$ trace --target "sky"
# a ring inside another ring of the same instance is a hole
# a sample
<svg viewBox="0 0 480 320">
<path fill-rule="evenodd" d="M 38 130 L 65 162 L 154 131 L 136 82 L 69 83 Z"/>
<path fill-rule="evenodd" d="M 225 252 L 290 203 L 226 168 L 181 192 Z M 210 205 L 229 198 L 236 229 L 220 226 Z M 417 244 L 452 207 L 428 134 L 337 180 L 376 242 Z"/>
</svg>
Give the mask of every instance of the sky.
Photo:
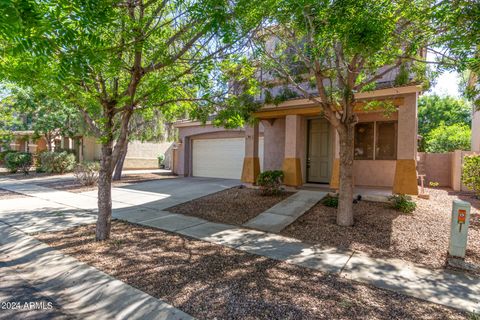
<svg viewBox="0 0 480 320">
<path fill-rule="evenodd" d="M 458 97 L 460 97 L 460 94 L 458 90 L 459 74 L 456 72 L 445 72 L 439 76 L 436 80 L 435 85 L 427 92 L 424 94 L 429 94 L 448 95 Z"/>
</svg>

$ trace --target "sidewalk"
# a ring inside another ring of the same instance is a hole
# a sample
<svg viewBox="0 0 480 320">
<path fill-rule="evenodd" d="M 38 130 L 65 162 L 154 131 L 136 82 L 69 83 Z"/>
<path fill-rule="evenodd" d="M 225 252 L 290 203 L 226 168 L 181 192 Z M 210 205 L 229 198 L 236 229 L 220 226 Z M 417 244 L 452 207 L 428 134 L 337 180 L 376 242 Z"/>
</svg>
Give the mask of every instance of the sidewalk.
<svg viewBox="0 0 480 320">
<path fill-rule="evenodd" d="M 275 234 L 229 225 L 210 222 L 194 217 L 162 211 L 163 207 L 156 209 L 145 203 L 128 208 L 114 210 L 113 216 L 116 218 L 181 234 L 202 240 L 298 265 L 304 267 L 337 274 L 338 276 L 370 284 L 377 287 L 395 291 L 410 296 L 459 309 L 469 311 L 480 311 L 480 279 L 462 274 L 454 274 L 441 270 L 431 270 L 402 260 L 390 259 L 376 259 L 355 251 L 342 251 L 335 248 L 327 248 L 303 243 L 295 239 L 285 237 Z M 51 190 L 52 196 L 57 190 Z"/>
<path fill-rule="evenodd" d="M 43 296 L 56 303 L 64 313 L 83 319 L 158 319 L 162 320 L 179 319 L 193 319 L 192 317 L 168 304 L 126 284 L 88 265 L 61 253 L 11 227 L 4 223 L 0 222 L 0 250 L 2 254 L 0 262 L 8 267 L 13 269 L 27 282 L 41 292 Z"/>
</svg>

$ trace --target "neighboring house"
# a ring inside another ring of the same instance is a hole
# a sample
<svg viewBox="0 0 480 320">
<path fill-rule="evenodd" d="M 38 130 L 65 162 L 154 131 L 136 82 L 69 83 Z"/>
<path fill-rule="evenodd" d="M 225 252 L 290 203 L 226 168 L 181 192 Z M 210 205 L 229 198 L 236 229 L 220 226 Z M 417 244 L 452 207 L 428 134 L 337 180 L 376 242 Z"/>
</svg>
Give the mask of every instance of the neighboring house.
<svg viewBox="0 0 480 320">
<path fill-rule="evenodd" d="M 24 152 L 37 153 L 42 151 L 47 150 L 47 140 L 43 137 L 35 137 L 34 131 L 12 131 L 13 139 L 9 145 L 12 150 L 20 151 Z M 59 140 L 55 140 L 54 143 L 59 143 Z"/>
<path fill-rule="evenodd" d="M 334 189 L 338 189 L 339 153 L 338 135 L 332 126 L 324 119 L 320 117 L 321 108 L 312 106 L 307 99 L 293 99 L 277 105 L 265 105 L 253 115 L 260 120 L 260 125 L 244 129 L 228 130 L 194 122 L 180 122 L 175 125 L 179 131 L 179 140 L 174 151 L 174 173 L 185 176 L 211 177 L 240 179 L 247 183 L 253 183 L 260 170 L 283 170 L 285 175 L 284 183 L 289 186 L 298 187 L 307 184 L 325 184 Z M 354 179 L 356 186 L 381 187 L 393 188 L 394 193 L 418 194 L 416 170 L 417 142 L 417 101 L 421 90 L 420 86 L 413 85 L 390 87 L 394 75 L 387 75 L 374 91 L 356 94 L 356 98 L 359 102 L 371 100 L 388 100 L 393 102 L 398 109 L 388 118 L 380 111 L 359 113 L 359 122 L 356 127 L 355 144 Z"/>
<path fill-rule="evenodd" d="M 167 169 L 171 168 L 173 143 L 169 142 L 158 143 L 150 142 L 133 141 L 129 143 L 126 158 L 124 164 L 124 169 L 151 169 L 158 168 L 158 156 L 163 153 L 165 157 L 164 163 Z M 78 136 L 73 138 L 63 137 L 58 137 L 53 141 L 52 146 L 55 150 L 73 150 L 76 156 L 77 161 L 99 161 L 101 156 L 101 145 L 97 142 L 95 138 L 87 136 Z M 35 154 L 47 150 L 47 143 L 44 137 L 34 138 L 34 131 L 13 131 L 14 137 L 9 147 L 13 150 L 28 152 Z"/>
</svg>

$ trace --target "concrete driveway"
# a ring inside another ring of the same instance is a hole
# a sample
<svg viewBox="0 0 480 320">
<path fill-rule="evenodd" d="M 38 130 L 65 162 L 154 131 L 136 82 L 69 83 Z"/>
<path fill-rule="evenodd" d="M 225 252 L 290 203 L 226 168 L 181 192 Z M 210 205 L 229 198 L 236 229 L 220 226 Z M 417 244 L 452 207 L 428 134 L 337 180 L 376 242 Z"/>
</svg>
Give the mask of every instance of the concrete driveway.
<svg viewBox="0 0 480 320">
<path fill-rule="evenodd" d="M 48 188 L 36 185 L 26 180 L 5 180 L 0 183 L 0 187 L 12 191 L 30 196 L 33 198 L 16 198 L 4 200 L 0 200 L 0 220 L 25 232 L 36 232 L 60 230 L 83 224 L 94 223 L 96 219 L 97 203 L 97 191 L 92 191 L 80 193 L 75 193 Z M 241 183 L 237 180 L 216 179 L 208 178 L 174 178 L 137 183 L 126 186 L 112 188 L 112 197 L 113 217 L 118 218 L 127 218 L 133 222 L 157 218 L 165 214 L 163 210 L 169 207 L 233 187 Z"/>
</svg>

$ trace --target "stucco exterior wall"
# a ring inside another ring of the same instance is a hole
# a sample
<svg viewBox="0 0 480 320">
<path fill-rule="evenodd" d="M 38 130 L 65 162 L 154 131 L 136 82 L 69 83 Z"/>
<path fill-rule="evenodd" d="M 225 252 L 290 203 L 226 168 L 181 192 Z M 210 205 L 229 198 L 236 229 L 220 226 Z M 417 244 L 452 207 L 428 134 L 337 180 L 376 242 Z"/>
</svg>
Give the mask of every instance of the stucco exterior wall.
<svg viewBox="0 0 480 320">
<path fill-rule="evenodd" d="M 394 178 L 396 164 L 396 160 L 354 160 L 354 179 L 355 185 L 362 186 L 387 187 L 392 187 Z"/>
<path fill-rule="evenodd" d="M 264 129 L 264 170 L 282 170 L 283 160 L 285 156 L 285 118 L 281 118 L 275 120 L 272 125 L 269 121 L 262 121 Z"/>
<path fill-rule="evenodd" d="M 149 169 L 158 168 L 158 157 L 160 154 L 164 154 L 165 158 L 164 162 L 167 169 L 171 168 L 172 152 L 172 142 L 165 142 L 159 143 L 149 142 L 133 141 L 129 143 L 124 165 L 124 169 Z"/>
<path fill-rule="evenodd" d="M 432 153 L 418 152 L 417 162 L 418 172 L 420 174 L 424 174 L 425 178 L 424 182 L 426 187 L 428 187 L 430 182 L 437 182 L 440 186 L 445 187 L 450 187 L 452 184 L 452 159 L 453 153 Z"/>
<path fill-rule="evenodd" d="M 417 106 L 418 92 L 413 94 L 404 95 L 404 103 L 399 107 L 398 116 L 398 130 L 397 153 L 397 159 L 416 159 L 417 147 L 418 120 L 417 111 Z"/>
<path fill-rule="evenodd" d="M 472 124 L 472 129 L 471 146 L 471 150 L 476 152 L 480 152 L 480 111 L 477 111 L 473 113 Z"/>
</svg>

